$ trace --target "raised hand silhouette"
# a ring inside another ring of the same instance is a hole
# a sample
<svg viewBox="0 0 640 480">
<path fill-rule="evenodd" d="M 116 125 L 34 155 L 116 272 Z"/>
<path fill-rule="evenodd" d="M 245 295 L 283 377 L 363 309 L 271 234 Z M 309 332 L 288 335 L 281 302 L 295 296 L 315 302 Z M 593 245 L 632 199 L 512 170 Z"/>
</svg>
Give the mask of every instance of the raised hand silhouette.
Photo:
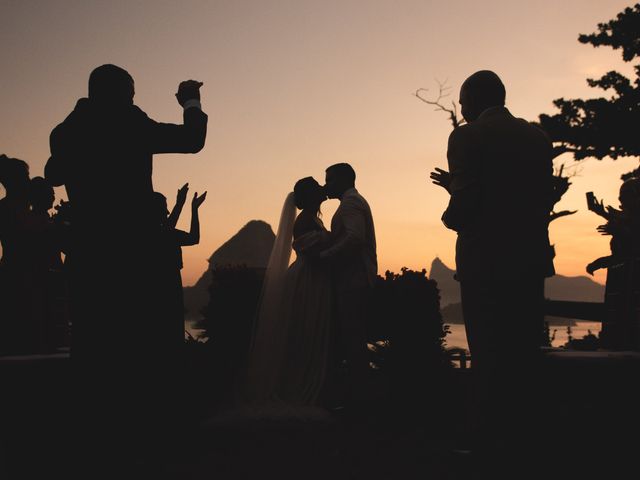
<svg viewBox="0 0 640 480">
<path fill-rule="evenodd" d="M 187 194 L 189 189 L 189 185 L 190 184 L 186 183 L 178 190 L 176 198 L 176 203 L 180 203 L 183 204 L 186 202 Z"/>
<path fill-rule="evenodd" d="M 190 100 L 200 100 L 200 94 L 199 90 L 203 83 L 198 81 L 192 80 L 188 80 L 180 83 L 178 91 L 175 95 L 177 99 L 179 104 L 184 107 L 185 103 Z"/>
<path fill-rule="evenodd" d="M 205 191 L 202 195 L 198 196 L 197 192 L 194 193 L 194 196 L 192 200 L 192 210 L 196 210 L 197 211 L 202 204 L 206 199 L 207 192 Z"/>
<path fill-rule="evenodd" d="M 451 181 L 451 174 L 447 171 L 436 167 L 434 171 L 430 175 L 433 184 L 441 187 L 448 191 L 450 187 Z"/>
</svg>

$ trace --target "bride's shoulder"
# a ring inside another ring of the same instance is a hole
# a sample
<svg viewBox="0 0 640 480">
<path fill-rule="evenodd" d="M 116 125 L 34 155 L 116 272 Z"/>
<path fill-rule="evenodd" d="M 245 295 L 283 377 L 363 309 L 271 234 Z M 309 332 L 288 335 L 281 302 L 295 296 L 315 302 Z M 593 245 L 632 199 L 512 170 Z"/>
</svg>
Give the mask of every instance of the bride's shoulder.
<svg viewBox="0 0 640 480">
<path fill-rule="evenodd" d="M 310 232 L 312 232 L 324 229 L 322 223 L 316 216 L 308 214 L 307 212 L 303 211 L 297 217 L 295 221 L 293 230 L 294 238 L 296 238 Z"/>
</svg>

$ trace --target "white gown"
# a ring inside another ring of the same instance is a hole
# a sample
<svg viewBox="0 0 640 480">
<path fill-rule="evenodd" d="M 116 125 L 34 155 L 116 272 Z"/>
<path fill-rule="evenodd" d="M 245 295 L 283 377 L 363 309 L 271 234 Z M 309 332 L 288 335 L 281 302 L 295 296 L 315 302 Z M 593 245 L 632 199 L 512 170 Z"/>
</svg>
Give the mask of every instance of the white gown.
<svg viewBox="0 0 640 480">
<path fill-rule="evenodd" d="M 285 202 L 276 240 L 265 278 L 259 312 L 256 320 L 250 352 L 246 380 L 243 386 L 243 397 L 247 403 L 255 405 L 283 404 L 290 406 L 313 406 L 318 404 L 327 373 L 332 312 L 332 287 L 329 266 L 315 257 L 313 253 L 321 249 L 329 234 L 322 226 L 296 239 L 296 260 L 289 266 L 293 237 L 293 227 L 296 212 L 292 196 Z"/>
</svg>

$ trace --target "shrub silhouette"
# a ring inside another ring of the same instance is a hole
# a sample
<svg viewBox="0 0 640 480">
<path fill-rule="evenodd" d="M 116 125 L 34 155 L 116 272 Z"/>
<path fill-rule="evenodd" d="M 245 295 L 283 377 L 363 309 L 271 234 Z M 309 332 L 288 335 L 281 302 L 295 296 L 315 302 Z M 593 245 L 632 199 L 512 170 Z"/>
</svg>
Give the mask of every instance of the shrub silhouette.
<svg viewBox="0 0 640 480">
<path fill-rule="evenodd" d="M 443 323 L 440 311 L 440 297 L 436 282 L 427 277 L 426 270 L 418 271 L 402 268 L 400 274 L 387 271 L 384 278 L 379 277 L 376 285 L 370 324 L 370 342 L 375 345 L 374 350 L 377 354 L 374 362 L 381 364 L 380 369 L 388 375 L 390 383 L 390 400 L 393 409 L 415 418 L 417 412 L 424 412 L 428 404 L 443 398 L 435 393 L 442 385 L 446 372 L 453 366 L 444 345 L 448 329 Z"/>
<path fill-rule="evenodd" d="M 389 381 L 392 401 L 414 402 L 417 409 L 430 396 L 445 372 L 451 367 L 451 362 L 443 344 L 449 328 L 444 326 L 440 312 L 439 293 L 436 282 L 426 277 L 426 270 L 418 271 L 403 268 L 400 274 L 386 272 L 385 277 L 378 277 L 368 318 L 368 339 L 373 351 L 372 365 Z M 229 266 L 212 269 L 212 282 L 209 288 L 210 301 L 202 312 L 204 317 L 199 326 L 204 329 L 205 344 L 200 346 L 209 350 L 210 374 L 219 392 L 232 392 L 237 377 L 245 365 L 264 275 L 264 269 L 248 268 L 244 266 Z"/>
<path fill-rule="evenodd" d="M 210 360 L 214 370 L 210 372 L 219 390 L 224 394 L 232 392 L 239 373 L 245 365 L 255 316 L 264 277 L 264 269 L 252 268 L 240 265 L 215 268 L 211 270 L 211 283 L 209 287 L 209 304 L 202 310 L 203 317 L 198 326 L 203 329 Z"/>
</svg>

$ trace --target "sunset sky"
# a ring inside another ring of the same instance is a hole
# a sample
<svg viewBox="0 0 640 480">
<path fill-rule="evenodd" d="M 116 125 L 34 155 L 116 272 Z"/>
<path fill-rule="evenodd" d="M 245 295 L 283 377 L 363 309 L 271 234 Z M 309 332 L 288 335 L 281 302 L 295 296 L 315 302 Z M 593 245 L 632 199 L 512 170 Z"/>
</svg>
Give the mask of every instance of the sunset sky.
<svg viewBox="0 0 640 480">
<path fill-rule="evenodd" d="M 597 23 L 609 20 L 632 2 L 612 0 L 464 1 L 291 0 L 167 1 L 1 1 L 0 6 L 0 106 L 0 152 L 29 162 L 32 175 L 42 175 L 49 152 L 49 131 L 71 111 L 79 97 L 86 96 L 88 75 L 95 66 L 112 62 L 127 69 L 136 81 L 136 104 L 158 121 L 181 122 L 182 112 L 174 96 L 179 81 L 191 78 L 203 81 L 203 109 L 210 115 L 206 148 L 196 155 L 164 155 L 154 157 L 154 186 L 173 202 L 176 188 L 189 181 L 192 191 L 210 192 L 201 210 L 202 238 L 199 246 L 184 249 L 184 284 L 192 284 L 206 268 L 206 258 L 250 219 L 264 219 L 275 228 L 283 201 L 297 179 L 311 174 L 322 182 L 326 166 L 338 162 L 351 162 L 358 174 L 358 188 L 371 204 L 376 222 L 380 270 L 428 267 L 436 254 L 453 266 L 455 234 L 445 229 L 439 219 L 448 199 L 445 192 L 427 181 L 429 172 L 437 166 L 446 168 L 446 142 L 451 128 L 445 115 L 414 98 L 413 92 L 422 86 L 437 92 L 436 79 L 450 81 L 453 101 L 464 78 L 478 69 L 492 69 L 501 76 L 507 88 L 507 106 L 515 115 L 534 121 L 541 112 L 553 113 L 552 99 L 602 95 L 584 81 L 614 68 L 629 73 L 618 52 L 579 44 L 577 34 L 595 31 Z M 559 206 L 563 209 L 580 209 L 579 213 L 551 224 L 551 237 L 557 248 L 556 269 L 564 275 L 583 275 L 586 263 L 608 252 L 608 238 L 599 236 L 595 229 L 602 221 L 585 209 L 585 192 L 591 191 L 616 206 L 620 174 L 637 167 L 637 158 L 580 162 L 570 191 Z M 327 223 L 337 204 L 328 201 L 322 209 Z M 574 164 L 571 156 L 559 158 L 559 163 Z M 188 208 L 180 225 L 188 227 Z"/>
</svg>

